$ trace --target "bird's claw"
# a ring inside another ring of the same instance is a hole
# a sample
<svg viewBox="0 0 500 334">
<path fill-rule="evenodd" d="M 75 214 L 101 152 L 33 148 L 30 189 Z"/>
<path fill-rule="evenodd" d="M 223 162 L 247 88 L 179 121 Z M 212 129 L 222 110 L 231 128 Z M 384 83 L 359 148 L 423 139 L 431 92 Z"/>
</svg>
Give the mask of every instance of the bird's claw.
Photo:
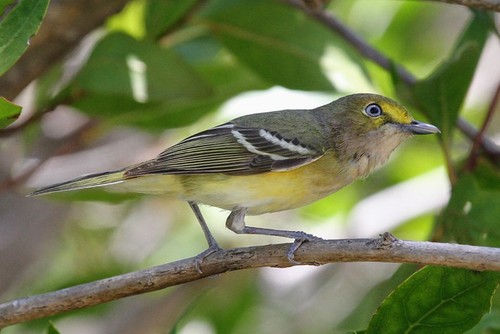
<svg viewBox="0 0 500 334">
<path fill-rule="evenodd" d="M 214 244 L 208 248 L 204 251 L 195 256 L 195 267 L 196 269 L 199 274 L 203 274 L 203 273 L 200 266 L 206 258 L 212 254 L 224 250 L 216 244 Z"/>
<path fill-rule="evenodd" d="M 298 265 L 303 264 L 300 262 L 295 260 L 295 253 L 300 247 L 304 242 L 312 241 L 317 240 L 322 240 L 322 238 L 304 232 L 300 232 L 300 235 L 297 237 L 295 239 L 291 246 L 287 252 L 287 257 L 290 263 L 294 265 Z"/>
</svg>

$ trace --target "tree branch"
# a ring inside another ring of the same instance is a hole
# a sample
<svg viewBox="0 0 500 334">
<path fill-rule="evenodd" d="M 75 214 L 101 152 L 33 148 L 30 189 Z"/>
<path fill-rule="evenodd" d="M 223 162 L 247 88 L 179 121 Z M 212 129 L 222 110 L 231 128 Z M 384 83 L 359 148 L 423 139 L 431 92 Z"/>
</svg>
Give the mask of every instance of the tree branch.
<svg viewBox="0 0 500 334">
<path fill-rule="evenodd" d="M 500 1 L 498 0 L 431 0 L 433 1 L 442 2 L 461 5 L 482 10 L 488 10 L 493 11 L 500 12 Z"/>
<path fill-rule="evenodd" d="M 223 250 L 212 254 L 205 259 L 201 266 L 202 273 L 198 272 L 196 257 L 189 258 L 139 271 L 124 274 L 48 293 L 23 298 L 0 304 L 0 328 L 10 325 L 95 305 L 125 297 L 149 292 L 219 274 L 236 270 L 265 267 L 289 267 L 293 265 L 287 260 L 287 254 L 290 244 L 271 245 Z M 297 250 L 295 259 L 303 264 L 320 265 L 336 262 L 379 262 L 412 263 L 427 265 L 435 265 L 476 270 L 500 271 L 500 249 L 495 248 L 441 243 L 402 241 L 389 234 L 385 233 L 380 239 L 371 239 L 315 240 L 305 243 Z"/>
</svg>

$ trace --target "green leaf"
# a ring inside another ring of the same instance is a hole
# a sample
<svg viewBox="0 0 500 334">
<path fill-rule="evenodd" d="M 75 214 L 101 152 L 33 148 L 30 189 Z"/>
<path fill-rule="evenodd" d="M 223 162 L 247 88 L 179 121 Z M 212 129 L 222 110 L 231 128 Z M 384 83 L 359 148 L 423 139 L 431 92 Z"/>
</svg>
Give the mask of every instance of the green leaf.
<svg viewBox="0 0 500 334">
<path fill-rule="evenodd" d="M 500 333 L 500 311 L 494 311 L 484 316 L 481 320 L 475 327 L 470 330 L 465 333 L 467 334 L 492 334 L 496 333 L 496 334 Z"/>
<path fill-rule="evenodd" d="M 320 65 L 320 61 L 327 43 L 331 43 L 333 37 L 328 31 L 289 6 L 272 1 L 260 0 L 218 0 L 211 3 L 209 7 L 201 14 L 200 19 L 221 41 L 241 62 L 257 73 L 271 84 L 276 84 L 294 89 L 311 90 L 332 90 L 332 85 L 325 76 Z"/>
<path fill-rule="evenodd" d="M 465 175 L 459 178 L 452 190 L 451 198 L 446 208 L 441 215 L 438 222 L 441 227 L 444 240 L 457 243 L 496 247 L 500 247 L 500 232 L 498 225 L 500 214 L 500 190 L 498 187 L 498 169 L 496 181 L 487 184 L 490 174 L 483 180 L 484 172 Z M 482 166 L 481 171 L 487 167 Z"/>
<path fill-rule="evenodd" d="M 479 187 L 488 190 L 500 192 L 500 167 L 494 162 L 492 162 L 480 156 L 474 169 L 473 174 L 478 183 Z"/>
<path fill-rule="evenodd" d="M 239 273 L 236 275 L 235 280 L 228 280 L 224 284 L 216 286 L 211 290 L 202 298 L 197 299 L 189 312 L 185 314 L 186 320 L 205 318 L 212 328 L 214 333 L 244 333 L 249 331 L 244 329 L 258 318 L 253 318 L 250 311 L 260 306 L 263 301 L 262 299 L 263 295 L 259 290 L 258 285 L 258 273 L 253 272 L 243 275 Z M 221 308 L 214 308 L 213 305 L 221 305 Z M 250 332 L 261 332 L 258 330 L 254 331 L 250 330 Z"/>
<path fill-rule="evenodd" d="M 51 321 L 48 327 L 47 326 L 46 334 L 60 334 L 60 333 Z"/>
<path fill-rule="evenodd" d="M 339 328 L 345 329 L 348 334 L 347 329 L 356 328 L 362 328 L 367 324 L 377 308 L 389 294 L 393 290 L 407 279 L 411 275 L 417 271 L 417 265 L 411 264 L 404 264 L 398 268 L 396 272 L 388 279 L 374 286 L 364 295 L 362 297 L 363 302 L 356 305 L 356 306 L 348 316 L 340 323 Z"/>
<path fill-rule="evenodd" d="M 89 114 L 111 119 L 126 124 L 136 124 L 138 120 L 154 120 L 156 127 L 165 127 L 172 126 L 168 120 L 171 112 L 175 114 L 179 107 L 194 105 L 211 96 L 212 89 L 195 70 L 180 57 L 172 51 L 161 48 L 147 41 L 138 41 L 122 33 L 115 33 L 106 37 L 98 44 L 84 67 L 69 87 L 74 96 L 81 96 L 72 104 L 76 107 Z M 191 115 L 186 111 L 182 116 L 186 119 L 199 118 L 199 114 Z M 158 123 L 158 119 L 163 119 L 163 123 Z"/>
<path fill-rule="evenodd" d="M 197 100 L 179 102 L 179 103 L 160 102 L 156 103 L 139 103 L 129 98 L 123 97 L 119 95 L 109 95 L 93 94 L 91 97 L 79 99 L 72 103 L 73 106 L 85 112 L 90 115 L 105 117 L 107 121 L 116 124 L 126 124 L 145 128 L 162 130 L 166 128 L 185 126 L 193 123 L 201 117 L 211 111 L 223 101 L 216 97 Z"/>
<path fill-rule="evenodd" d="M 466 270 L 440 267 L 425 267 L 414 274 L 394 291 L 381 305 L 370 322 L 366 333 L 382 333 L 386 334 L 397 333 L 453 334 L 462 333 L 477 324 L 486 312 L 490 311 L 491 304 L 491 298 L 500 281 L 500 273 L 492 272 L 478 272 Z"/>
<path fill-rule="evenodd" d="M 272 87 L 265 83 L 257 75 L 247 68 L 238 63 L 236 59 L 225 49 L 221 45 L 212 35 L 203 35 L 173 46 L 175 51 L 182 56 L 185 61 L 195 68 L 205 81 L 211 85 L 215 94 L 226 99 L 234 96 L 241 92 L 253 90 L 262 90 Z"/>
<path fill-rule="evenodd" d="M 150 129 L 161 129 L 189 125 L 218 106 L 229 98 L 243 91 L 268 88 L 269 87 L 250 71 L 236 63 L 224 49 L 220 49 L 218 42 L 209 36 L 205 36 L 186 41 L 176 46 L 175 50 L 164 50 L 147 41 L 140 42 L 123 35 L 112 35 L 100 43 L 90 58 L 87 64 L 68 89 L 64 90 L 56 99 L 64 100 L 64 96 L 74 96 L 72 105 L 90 115 L 100 117 L 111 123 L 132 125 Z M 156 95 L 149 94 L 149 101 L 136 101 L 130 82 L 130 76 L 126 67 L 124 57 L 140 48 L 140 52 L 150 52 L 142 58 L 148 67 L 155 71 L 156 77 L 148 76 L 147 86 L 159 90 Z M 206 57 L 206 49 L 214 50 Z M 155 57 L 154 61 L 149 62 L 149 57 Z M 185 81 L 185 88 L 180 86 Z"/>
<path fill-rule="evenodd" d="M 145 24 L 147 35 L 153 39 L 160 37 L 166 30 L 185 15 L 199 0 L 185 0 L 181 1 L 175 0 L 149 0 L 146 2 L 145 17 Z"/>
<path fill-rule="evenodd" d="M 15 63 L 28 47 L 30 38 L 36 33 L 46 12 L 49 0 L 20 0 L 16 6 L 10 11 L 0 24 L 0 76 L 6 71 Z"/>
<path fill-rule="evenodd" d="M 126 6 L 118 13 L 108 18 L 106 22 L 106 28 L 111 32 L 121 32 L 129 35 L 135 37 L 133 38 L 142 39 L 146 33 L 145 29 L 144 18 L 145 2 L 142 0 L 132 0 L 127 2 Z"/>
<path fill-rule="evenodd" d="M 3 13 L 7 6 L 8 6 L 15 2 L 15 0 L 0 0 L 0 16 L 4 14 Z"/>
<path fill-rule="evenodd" d="M 61 92 L 67 87 L 61 85 L 62 80 L 64 73 L 63 64 L 55 64 L 40 77 L 37 80 L 37 87 L 35 93 L 35 102 L 36 110 L 43 110 L 48 108 L 52 108 L 60 104 L 64 104 L 64 100 L 68 97 Z M 57 99 L 53 98 L 57 95 Z"/>
<path fill-rule="evenodd" d="M 12 103 L 2 97 L 0 97 L 0 128 L 3 128 L 9 125 L 17 119 L 21 112 L 22 108 L 22 107 Z"/>
<path fill-rule="evenodd" d="M 75 79 L 74 84 L 86 94 L 99 93 L 116 94 L 133 99 L 139 103 L 165 101 L 171 101 L 202 97 L 209 93 L 210 89 L 202 80 L 193 69 L 178 56 L 169 50 L 163 49 L 151 43 L 138 41 L 125 34 L 116 33 L 107 36 L 97 45 L 85 66 Z"/>
<path fill-rule="evenodd" d="M 460 108 L 465 98 L 469 86 L 471 82 L 479 59 L 490 29 L 489 21 L 492 19 L 488 14 L 477 11 L 455 47 L 449 59 L 444 62 L 427 78 L 419 82 L 415 85 L 413 101 L 442 132 L 445 143 L 450 139 L 456 122 Z"/>
</svg>

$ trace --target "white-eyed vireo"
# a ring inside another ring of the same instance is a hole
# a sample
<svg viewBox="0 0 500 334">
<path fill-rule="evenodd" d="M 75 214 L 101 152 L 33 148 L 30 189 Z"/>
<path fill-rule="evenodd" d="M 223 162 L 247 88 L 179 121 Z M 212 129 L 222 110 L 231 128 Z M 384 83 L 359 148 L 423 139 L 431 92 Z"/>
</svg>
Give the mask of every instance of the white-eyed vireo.
<svg viewBox="0 0 500 334">
<path fill-rule="evenodd" d="M 437 127 L 414 120 L 405 108 L 393 100 L 375 94 L 354 94 L 340 99 L 312 110 L 286 110 L 247 115 L 191 136 L 162 152 L 156 158 L 120 170 L 88 175 L 36 190 L 33 195 L 111 185 L 135 192 L 173 195 L 189 203 L 202 227 L 210 247 L 202 254 L 202 258 L 219 248 L 202 217 L 197 204 L 202 203 L 232 211 L 226 222 L 227 227 L 237 233 L 271 235 L 291 238 L 296 240 L 288 253 L 290 261 L 301 243 L 316 237 L 300 231 L 291 231 L 245 226 L 245 215 L 257 215 L 300 207 L 322 198 L 336 191 L 360 177 L 365 177 L 375 168 L 385 163 L 394 149 L 405 140 L 415 134 L 430 134 L 439 132 Z"/>
</svg>

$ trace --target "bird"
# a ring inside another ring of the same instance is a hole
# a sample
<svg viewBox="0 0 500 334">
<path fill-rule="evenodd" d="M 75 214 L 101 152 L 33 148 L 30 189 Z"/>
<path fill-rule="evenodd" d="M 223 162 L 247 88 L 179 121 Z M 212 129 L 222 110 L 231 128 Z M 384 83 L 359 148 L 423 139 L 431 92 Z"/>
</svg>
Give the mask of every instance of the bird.
<svg viewBox="0 0 500 334">
<path fill-rule="evenodd" d="M 245 215 L 257 215 L 302 207 L 329 195 L 358 179 L 367 177 L 372 171 L 386 162 L 394 150 L 403 142 L 414 135 L 436 134 L 441 132 L 436 126 L 415 120 L 404 106 L 389 98 L 377 94 L 360 93 L 345 96 L 325 105 L 312 109 L 291 109 L 245 115 L 190 136 L 160 153 L 155 158 L 117 170 L 85 175 L 70 180 L 40 188 L 29 194 L 34 196 L 58 192 L 105 186 L 113 186 L 129 192 L 171 195 L 187 202 L 193 211 L 203 231 L 209 247 L 197 256 L 197 270 L 207 256 L 221 249 L 212 235 L 198 205 L 202 204 L 217 207 L 230 211 L 225 226 L 237 234 L 258 234 L 289 238 L 295 240 L 287 253 L 288 261 L 295 263 L 295 251 L 305 242 L 321 238 L 301 231 L 297 231 L 247 226 L 245 222 Z"/>
</svg>

